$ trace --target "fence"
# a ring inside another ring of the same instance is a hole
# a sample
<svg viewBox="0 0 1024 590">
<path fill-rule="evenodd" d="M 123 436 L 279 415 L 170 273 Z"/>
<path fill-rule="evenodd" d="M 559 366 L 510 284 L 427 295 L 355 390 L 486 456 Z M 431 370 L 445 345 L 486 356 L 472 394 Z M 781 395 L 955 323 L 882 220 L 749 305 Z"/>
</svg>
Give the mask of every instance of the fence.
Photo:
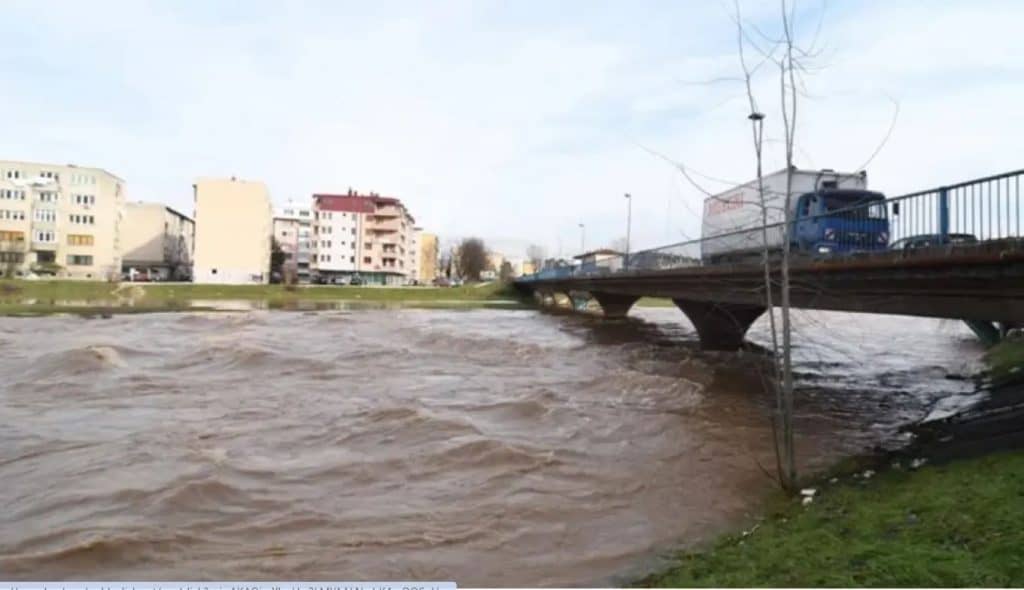
<svg viewBox="0 0 1024 590">
<path fill-rule="evenodd" d="M 796 217 L 791 223 L 789 249 L 793 255 L 818 259 L 900 254 L 936 254 L 1006 240 L 1008 247 L 1024 248 L 1021 240 L 1023 227 L 1021 181 L 1024 169 L 891 198 L 872 192 L 853 205 L 831 208 L 827 202 L 824 213 Z M 588 264 L 547 268 L 531 275 L 520 277 L 522 281 L 561 279 L 645 271 L 761 262 L 766 243 L 771 256 L 782 255 L 784 222 L 747 228 L 604 259 Z M 805 204 L 798 198 L 794 203 L 797 210 Z"/>
</svg>

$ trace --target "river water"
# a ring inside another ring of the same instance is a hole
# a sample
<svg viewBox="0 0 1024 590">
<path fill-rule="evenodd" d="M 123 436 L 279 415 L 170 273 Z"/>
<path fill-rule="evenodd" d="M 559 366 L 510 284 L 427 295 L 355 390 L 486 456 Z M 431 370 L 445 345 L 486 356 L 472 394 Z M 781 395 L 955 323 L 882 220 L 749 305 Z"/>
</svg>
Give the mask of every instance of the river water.
<svg viewBox="0 0 1024 590">
<path fill-rule="evenodd" d="M 648 571 L 668 548 L 701 542 L 747 519 L 772 484 L 761 469 L 773 465 L 768 417 L 772 399 L 763 392 L 756 354 L 700 353 L 688 320 L 674 308 L 642 308 L 624 322 L 523 310 L 373 310 L 316 312 L 166 313 L 90 320 L 71 316 L 0 320 L 0 579 L 452 579 L 464 586 L 613 584 Z M 967 330 L 952 322 L 888 316 L 800 313 L 797 318 L 799 457 L 804 468 L 815 469 L 873 446 L 899 444 L 898 428 L 972 392 L 971 383 L 949 377 L 976 370 L 980 349 Z M 765 343 L 765 321 L 758 321 L 749 336 Z"/>
</svg>

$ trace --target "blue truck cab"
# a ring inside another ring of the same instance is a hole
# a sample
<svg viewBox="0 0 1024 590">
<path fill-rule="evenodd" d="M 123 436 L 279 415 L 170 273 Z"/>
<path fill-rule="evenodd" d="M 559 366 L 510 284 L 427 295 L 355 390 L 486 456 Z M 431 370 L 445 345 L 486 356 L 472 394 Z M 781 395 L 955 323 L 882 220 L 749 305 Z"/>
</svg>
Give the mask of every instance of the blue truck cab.
<svg viewBox="0 0 1024 590">
<path fill-rule="evenodd" d="M 791 250 L 810 254 L 821 257 L 887 249 L 890 235 L 885 197 L 882 193 L 860 189 L 823 188 L 813 192 L 802 194 L 796 201 L 796 209 L 794 213 Z"/>
</svg>

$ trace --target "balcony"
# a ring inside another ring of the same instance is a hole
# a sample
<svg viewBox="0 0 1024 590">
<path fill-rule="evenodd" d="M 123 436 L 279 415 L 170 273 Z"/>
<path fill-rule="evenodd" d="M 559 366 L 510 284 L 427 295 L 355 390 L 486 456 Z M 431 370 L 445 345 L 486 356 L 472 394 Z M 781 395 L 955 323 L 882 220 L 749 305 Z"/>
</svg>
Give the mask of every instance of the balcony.
<svg viewBox="0 0 1024 590">
<path fill-rule="evenodd" d="M 396 217 L 401 217 L 403 213 L 402 208 L 396 205 L 390 204 L 392 205 L 384 205 L 378 206 L 374 213 L 374 216 L 391 218 Z"/>
<path fill-rule="evenodd" d="M 368 218 L 366 225 L 367 232 L 399 232 L 402 228 L 401 220 L 398 218 L 388 218 L 382 219 L 378 217 L 376 218 Z"/>
</svg>

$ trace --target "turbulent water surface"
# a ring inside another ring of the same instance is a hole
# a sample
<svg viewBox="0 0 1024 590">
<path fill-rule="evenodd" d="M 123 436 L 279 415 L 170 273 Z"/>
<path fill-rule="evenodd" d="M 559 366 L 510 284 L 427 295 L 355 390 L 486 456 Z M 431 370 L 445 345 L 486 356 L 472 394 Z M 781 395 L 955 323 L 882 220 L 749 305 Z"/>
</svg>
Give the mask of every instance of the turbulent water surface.
<svg viewBox="0 0 1024 590">
<path fill-rule="evenodd" d="M 152 314 L 91 320 L 72 317 L 0 320 L 0 579 L 453 579 L 463 585 L 563 585 L 606 583 L 644 572 L 665 549 L 706 539 L 743 519 L 771 484 L 758 464 L 772 466 L 767 397 L 752 355 L 702 354 L 682 313 L 667 309 L 636 309 L 626 322 L 508 310 L 411 310 Z M 807 313 L 798 315 L 799 445 L 803 466 L 814 468 L 877 444 L 893 444 L 899 426 L 934 411 L 943 397 L 971 392 L 970 384 L 947 376 L 971 371 L 980 349 L 955 323 L 884 316 Z M 750 334 L 755 341 L 765 342 L 763 319 Z"/>
</svg>

